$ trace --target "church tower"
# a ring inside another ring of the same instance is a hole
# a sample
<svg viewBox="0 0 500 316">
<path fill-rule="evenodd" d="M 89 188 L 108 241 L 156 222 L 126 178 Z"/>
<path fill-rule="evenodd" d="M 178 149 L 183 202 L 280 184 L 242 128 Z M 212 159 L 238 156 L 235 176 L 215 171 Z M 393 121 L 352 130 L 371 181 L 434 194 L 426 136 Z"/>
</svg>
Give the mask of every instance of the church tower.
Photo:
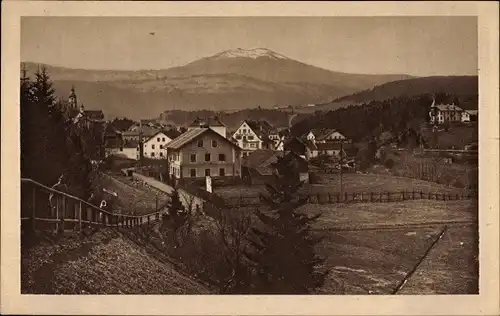
<svg viewBox="0 0 500 316">
<path fill-rule="evenodd" d="M 77 101 L 77 97 L 75 91 L 74 86 L 72 86 L 70 95 L 69 96 L 68 104 L 69 110 L 73 112 L 74 111 L 75 113 L 78 109 Z"/>
</svg>

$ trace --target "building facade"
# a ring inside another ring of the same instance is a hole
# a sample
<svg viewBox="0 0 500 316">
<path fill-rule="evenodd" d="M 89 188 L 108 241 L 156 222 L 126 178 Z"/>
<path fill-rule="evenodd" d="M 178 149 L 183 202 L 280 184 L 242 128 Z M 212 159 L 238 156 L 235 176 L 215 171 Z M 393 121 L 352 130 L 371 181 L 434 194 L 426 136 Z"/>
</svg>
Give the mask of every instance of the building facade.
<svg viewBox="0 0 500 316">
<path fill-rule="evenodd" d="M 275 149 L 275 144 L 278 145 L 281 139 L 278 132 L 276 132 L 270 124 L 265 121 L 261 121 L 245 120 L 235 132 L 232 136 L 236 143 L 242 150 L 243 157 L 247 156 L 256 150 L 263 149 Z"/>
<path fill-rule="evenodd" d="M 240 148 L 211 128 L 193 128 L 178 137 L 167 145 L 169 163 L 170 167 L 169 174 L 176 179 L 214 177 L 241 177 L 241 167 Z"/>
<path fill-rule="evenodd" d="M 163 132 L 158 132 L 150 137 L 142 144 L 143 150 L 143 155 L 145 158 L 156 159 L 167 159 L 167 145 L 176 137 L 167 131 L 161 131 Z"/>
<path fill-rule="evenodd" d="M 462 115 L 465 111 L 457 105 L 453 104 L 436 104 L 434 99 L 429 111 L 430 122 L 433 124 L 440 124 L 458 122 L 463 122 L 465 118 L 470 120 L 470 118 L 468 115 Z"/>
</svg>

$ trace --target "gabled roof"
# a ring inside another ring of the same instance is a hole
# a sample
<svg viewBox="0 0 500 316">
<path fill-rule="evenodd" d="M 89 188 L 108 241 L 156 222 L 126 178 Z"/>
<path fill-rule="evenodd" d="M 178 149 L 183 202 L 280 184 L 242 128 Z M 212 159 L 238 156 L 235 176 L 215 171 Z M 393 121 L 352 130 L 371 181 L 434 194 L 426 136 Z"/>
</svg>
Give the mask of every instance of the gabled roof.
<svg viewBox="0 0 500 316">
<path fill-rule="evenodd" d="M 252 130 L 262 141 L 266 141 L 269 140 L 269 135 L 273 133 L 274 129 L 272 125 L 270 125 L 267 121 L 261 120 L 260 121 L 254 120 L 245 120 L 244 123 L 246 123 Z"/>
<path fill-rule="evenodd" d="M 162 134 L 163 134 L 172 140 L 179 136 L 180 134 L 181 133 L 175 130 L 160 130 L 148 138 L 148 139 L 144 141 L 147 142 L 152 139 L 156 137 L 157 135 Z"/>
<path fill-rule="evenodd" d="M 168 149 L 173 149 L 177 150 L 181 148 L 189 143 L 193 141 L 202 135 L 207 133 L 211 133 L 220 139 L 230 144 L 235 148 L 241 150 L 238 146 L 218 133 L 213 130 L 209 128 L 194 128 L 187 131 L 176 138 L 166 145 Z"/>
<path fill-rule="evenodd" d="M 310 132 L 314 135 L 315 139 L 315 140 L 320 141 L 328 137 L 335 132 L 339 132 L 335 129 L 323 128 L 319 129 L 311 129 Z M 310 133 L 309 132 L 304 135 L 305 136 Z"/>
<path fill-rule="evenodd" d="M 252 152 L 250 152 L 252 153 L 243 159 L 242 165 L 243 165 L 250 168 L 254 168 L 263 167 L 268 165 L 271 163 L 270 160 L 272 158 L 282 154 L 282 153 L 276 151 L 264 149 L 259 149 Z"/>
<path fill-rule="evenodd" d="M 469 113 L 471 115 L 478 115 L 478 110 L 465 110 L 465 112 Z"/>
<path fill-rule="evenodd" d="M 434 107 L 438 108 L 441 111 L 463 111 L 463 109 L 456 105 L 452 104 L 437 104 L 439 105 L 435 105 L 431 106 Z"/>
<path fill-rule="evenodd" d="M 163 133 L 168 137 L 173 140 L 174 139 L 180 135 L 182 134 L 178 131 L 174 129 L 170 129 L 168 130 L 164 130 Z"/>
<path fill-rule="evenodd" d="M 216 127 L 221 126 L 225 127 L 226 126 L 221 120 L 218 116 L 214 116 L 207 119 L 206 120 L 198 117 L 194 118 L 196 119 L 188 126 L 192 128 L 195 127 Z"/>
<path fill-rule="evenodd" d="M 84 110 L 84 114 L 88 119 L 95 120 L 100 120 L 104 119 L 104 115 L 102 111 L 103 110 Z"/>
</svg>

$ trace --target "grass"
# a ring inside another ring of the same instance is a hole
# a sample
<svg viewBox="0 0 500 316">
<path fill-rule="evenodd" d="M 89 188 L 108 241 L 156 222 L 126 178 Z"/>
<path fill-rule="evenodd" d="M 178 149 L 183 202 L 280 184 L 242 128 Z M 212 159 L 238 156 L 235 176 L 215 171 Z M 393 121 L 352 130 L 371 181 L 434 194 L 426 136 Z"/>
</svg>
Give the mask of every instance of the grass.
<svg viewBox="0 0 500 316">
<path fill-rule="evenodd" d="M 161 261 L 120 233 L 112 230 L 102 230 L 88 237 L 81 237 L 77 235 L 68 236 L 57 240 L 42 240 L 39 244 L 22 250 L 21 281 L 21 293 L 26 294 L 207 294 L 210 290 L 192 279 L 179 273 L 169 263 Z"/>
<path fill-rule="evenodd" d="M 461 189 L 427 181 L 409 178 L 378 174 L 363 174 L 349 173 L 343 175 L 343 188 L 344 192 L 353 193 L 370 193 L 399 192 L 404 191 L 409 192 L 440 193 L 455 194 L 463 192 Z M 322 183 L 318 184 L 305 184 L 301 189 L 301 193 L 313 195 L 319 194 L 335 194 L 340 192 L 340 176 L 337 174 L 322 174 Z M 261 193 L 266 193 L 265 185 L 244 186 L 246 185 L 235 185 L 233 186 L 216 187 L 214 192 L 226 198 L 230 198 L 235 199 L 241 197 L 256 197 Z"/>
<path fill-rule="evenodd" d="M 375 231 L 361 231 L 329 233 L 321 244 L 317 246 L 318 254 L 327 258 L 325 263 L 330 273 L 324 285 L 318 292 L 326 294 L 339 291 L 343 294 L 355 295 L 360 294 L 390 294 L 399 283 L 418 261 L 439 233 L 439 228 L 428 228 L 418 230 L 410 229 Z"/>
<path fill-rule="evenodd" d="M 478 258 L 478 249 L 477 238 L 471 238 L 471 236 L 477 236 L 477 228 L 469 226 L 463 227 L 453 227 L 448 229 L 443 236 L 441 240 L 432 250 L 413 275 L 399 293 L 412 295 L 421 294 L 478 294 L 478 271 L 479 267 Z"/>
<path fill-rule="evenodd" d="M 391 226 L 400 225 L 418 225 L 435 222 L 463 222 L 461 221 L 473 222 L 477 221 L 477 202 L 467 200 L 455 201 L 415 200 L 417 201 L 407 201 L 387 203 L 367 203 L 345 204 L 328 205 L 320 204 L 308 204 L 302 208 L 306 212 L 315 214 L 320 213 L 322 214 L 317 221 L 314 228 L 319 230 L 340 229 L 354 229 Z"/>
<path fill-rule="evenodd" d="M 136 214 L 140 215 L 155 212 L 158 198 L 158 206 L 160 207 L 165 204 L 168 199 L 168 195 L 166 193 L 124 176 L 114 175 L 110 176 L 102 174 L 99 180 L 99 185 L 118 194 L 118 197 L 116 198 L 114 208 L 121 210 L 123 214 Z"/>
<path fill-rule="evenodd" d="M 314 213 L 321 212 L 321 216 L 313 227 L 317 233 L 321 232 L 325 239 L 317 248 L 318 253 L 326 258 L 326 265 L 330 272 L 329 278 L 319 293 L 331 293 L 340 289 L 346 294 L 390 294 L 404 277 L 415 266 L 438 235 L 446 222 L 471 222 L 462 228 L 451 227 L 415 275 L 401 293 L 418 294 L 463 294 L 474 293 L 478 277 L 474 264 L 477 253 L 477 226 L 477 204 L 470 201 L 423 201 L 391 202 L 390 204 L 380 203 L 339 204 L 334 207 L 314 204 L 304 206 L 305 211 Z M 397 226 L 423 224 L 431 222 L 444 222 L 426 227 Z M 335 231 L 335 229 L 345 229 L 351 231 Z M 373 230 L 355 230 L 368 228 Z"/>
</svg>

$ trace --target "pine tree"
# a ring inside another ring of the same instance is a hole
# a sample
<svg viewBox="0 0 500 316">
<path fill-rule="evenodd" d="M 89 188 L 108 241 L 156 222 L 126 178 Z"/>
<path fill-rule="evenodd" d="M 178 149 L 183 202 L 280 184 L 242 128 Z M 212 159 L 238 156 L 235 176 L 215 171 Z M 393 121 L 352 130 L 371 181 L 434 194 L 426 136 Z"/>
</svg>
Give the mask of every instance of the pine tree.
<svg viewBox="0 0 500 316">
<path fill-rule="evenodd" d="M 172 234 L 174 242 L 177 246 L 177 238 L 176 240 L 177 233 L 181 227 L 185 224 L 188 219 L 188 213 L 182 203 L 180 199 L 179 193 L 177 189 L 174 189 L 169 195 L 169 199 L 166 204 L 164 208 L 168 209 L 168 215 L 163 216 L 164 225 L 171 229 Z"/>
<path fill-rule="evenodd" d="M 275 166 L 277 171 L 274 183 L 266 184 L 268 194 L 262 197 L 270 209 L 269 213 L 258 209 L 256 214 L 262 224 L 263 228 L 256 228 L 252 229 L 254 237 L 250 241 L 255 251 L 246 254 L 254 266 L 256 271 L 253 293 L 262 294 L 306 294 L 310 293 L 322 285 L 327 274 L 319 268 L 324 260 L 316 255 L 313 247 L 322 239 L 312 236 L 310 226 L 320 215 L 309 217 L 297 209 L 306 203 L 306 199 L 298 197 L 298 191 L 302 185 L 292 159 L 280 158 Z"/>
</svg>

